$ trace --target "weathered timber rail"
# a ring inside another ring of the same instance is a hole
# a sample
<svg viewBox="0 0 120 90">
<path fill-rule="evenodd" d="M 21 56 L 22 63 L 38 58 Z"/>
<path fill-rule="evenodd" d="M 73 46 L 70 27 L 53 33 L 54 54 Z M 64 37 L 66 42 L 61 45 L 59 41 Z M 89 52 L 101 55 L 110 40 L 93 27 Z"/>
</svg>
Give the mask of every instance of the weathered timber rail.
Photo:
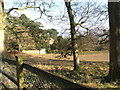
<svg viewBox="0 0 120 90">
<path fill-rule="evenodd" d="M 20 72 L 18 73 L 16 74 L 18 74 L 17 77 L 17 81 L 12 77 L 7 74 L 3 71 L 0 70 L 1 73 L 14 83 L 18 86 L 18 90 L 25 88 L 26 88 L 23 84 L 24 84 L 24 80 L 23 80 L 24 76 L 22 76 L 23 78 L 21 78 L 20 74 L 22 74 L 20 73 L 24 71 L 20 71 L 23 70 L 23 68 L 30 72 L 35 74 L 40 78 L 42 78 L 42 80 L 47 80 L 45 81 L 51 82 L 60 87 L 60 89 L 64 89 L 62 90 L 67 89 L 80 89 L 87 90 L 91 90 L 95 89 L 87 86 L 86 86 L 78 84 L 66 79 L 59 76 L 43 70 L 37 68 L 24 63 L 20 64 L 22 65 L 20 66 L 17 65 L 21 65 L 17 63 L 21 63 L 22 62 L 18 61 L 23 59 L 20 59 L 19 58 L 19 57 L 16 58 L 17 60 L 18 58 L 19 60 L 14 61 L 16 60 L 12 60 L 6 59 L 4 57 L 3 62 L 6 62 L 10 64 L 11 65 L 15 65 L 18 67 L 17 70 L 18 71 Z M 20 84 L 21 82 L 22 84 Z"/>
</svg>

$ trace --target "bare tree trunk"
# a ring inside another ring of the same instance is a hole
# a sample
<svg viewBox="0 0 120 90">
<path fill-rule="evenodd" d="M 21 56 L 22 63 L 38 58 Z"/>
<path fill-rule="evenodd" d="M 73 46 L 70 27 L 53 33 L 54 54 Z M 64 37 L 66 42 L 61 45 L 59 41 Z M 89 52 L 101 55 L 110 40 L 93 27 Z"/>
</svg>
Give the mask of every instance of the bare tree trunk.
<svg viewBox="0 0 120 90">
<path fill-rule="evenodd" d="M 4 2 L 0 1 L 0 63 L 2 63 L 2 54 L 4 50 L 4 25 L 3 18 L 4 14 L 3 7 L 4 9 L 3 4 L 3 3 Z"/>
<path fill-rule="evenodd" d="M 3 3 L 4 2 L 0 1 L 0 69 L 2 69 L 2 56 L 4 49 L 4 36 L 3 23 L 3 13 L 4 15 L 3 8 Z M 2 85 L 2 74 L 0 72 L 0 85 Z"/>
<path fill-rule="evenodd" d="M 8 56 L 7 53 L 4 43 L 4 42 L 5 36 L 4 38 L 5 33 L 6 21 L 7 13 L 4 12 L 4 1 L 2 0 L 0 2 L 0 57 L 2 61 L 2 58 Z"/>
<path fill-rule="evenodd" d="M 119 79 L 120 81 L 120 2 L 109 2 L 108 4 L 109 16 L 110 30 L 110 67 L 109 71 L 108 78 L 110 81 L 115 81 Z"/>
<path fill-rule="evenodd" d="M 76 34 L 75 25 L 74 16 L 72 12 L 72 7 L 71 9 L 70 0 L 69 2 L 65 2 L 65 4 L 67 8 L 70 22 L 71 38 L 72 48 L 74 63 L 74 70 L 78 70 L 79 68 L 79 51 L 77 50 L 78 48 L 77 42 L 76 38 L 77 38 Z"/>
</svg>

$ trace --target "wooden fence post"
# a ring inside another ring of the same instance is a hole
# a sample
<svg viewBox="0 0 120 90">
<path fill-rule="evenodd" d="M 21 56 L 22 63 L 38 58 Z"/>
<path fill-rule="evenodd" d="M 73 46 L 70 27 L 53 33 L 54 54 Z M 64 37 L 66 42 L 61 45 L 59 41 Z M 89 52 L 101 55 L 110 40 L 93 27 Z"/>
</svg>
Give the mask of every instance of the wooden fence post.
<svg viewBox="0 0 120 90">
<path fill-rule="evenodd" d="M 15 56 L 17 63 L 17 69 L 16 67 L 17 76 L 18 90 L 22 90 L 24 87 L 24 78 L 23 65 L 23 57 L 21 56 Z"/>
</svg>

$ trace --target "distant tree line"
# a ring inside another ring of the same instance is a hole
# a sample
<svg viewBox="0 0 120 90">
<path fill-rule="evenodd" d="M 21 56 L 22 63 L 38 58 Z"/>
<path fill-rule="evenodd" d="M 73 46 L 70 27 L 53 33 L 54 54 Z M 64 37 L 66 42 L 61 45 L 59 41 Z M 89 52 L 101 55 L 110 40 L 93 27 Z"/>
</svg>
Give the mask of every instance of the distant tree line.
<svg viewBox="0 0 120 90">
<path fill-rule="evenodd" d="M 56 53 L 60 53 L 65 55 L 66 57 L 66 54 L 71 55 L 72 46 L 71 45 L 71 41 L 70 37 L 65 38 L 62 36 L 58 36 L 58 33 L 56 29 L 43 29 L 44 25 L 43 27 L 42 23 L 33 21 L 33 20 L 28 19 L 26 15 L 23 14 L 19 17 L 13 16 L 9 16 L 8 19 L 7 33 L 5 33 L 9 35 L 6 35 L 6 44 L 7 44 L 9 49 L 12 48 L 12 45 L 16 45 L 15 42 L 22 45 L 23 42 L 20 42 L 23 40 L 24 42 L 31 43 L 31 40 L 25 41 L 26 38 L 31 37 L 33 38 L 35 44 L 35 48 L 26 46 L 20 46 L 23 47 L 27 47 L 22 49 L 40 49 L 44 48 L 49 52 Z M 97 50 L 107 50 L 108 48 L 109 43 L 99 43 L 100 37 L 96 36 L 92 33 L 85 35 L 83 35 L 79 33 L 78 35 L 77 33 L 77 38 L 78 50 L 80 51 Z M 49 44 L 49 41 L 51 37 L 54 41 L 53 44 Z M 28 33 L 28 35 L 26 36 L 23 34 L 21 33 Z M 10 38 L 14 39 L 11 42 Z"/>
</svg>

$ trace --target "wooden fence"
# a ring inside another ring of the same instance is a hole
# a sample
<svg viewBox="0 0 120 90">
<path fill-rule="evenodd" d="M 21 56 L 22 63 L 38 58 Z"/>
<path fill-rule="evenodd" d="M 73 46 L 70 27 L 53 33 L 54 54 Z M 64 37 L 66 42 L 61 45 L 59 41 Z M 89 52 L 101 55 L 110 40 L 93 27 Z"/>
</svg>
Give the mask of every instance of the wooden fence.
<svg viewBox="0 0 120 90">
<path fill-rule="evenodd" d="M 21 90 L 26 89 L 24 85 L 24 78 L 25 80 L 24 76 L 24 72 L 23 68 L 31 72 L 32 73 L 36 74 L 38 76 L 44 80 L 51 82 L 58 86 L 62 89 L 64 90 L 65 89 L 69 89 L 67 88 L 72 89 L 78 89 L 93 90 L 93 88 L 81 85 L 70 81 L 57 75 L 51 73 L 37 68 L 35 67 L 33 67 L 27 64 L 23 63 L 23 60 L 21 56 L 16 56 L 16 61 L 14 60 L 5 59 L 4 57 L 3 62 L 6 62 L 10 64 L 11 65 L 16 65 L 17 80 L 14 79 L 14 77 L 12 77 L 4 72 L 5 71 L 0 70 L 0 72 L 15 84 L 18 86 L 18 90 Z M 6 88 L 7 88 L 4 84 L 2 85 Z"/>
</svg>

